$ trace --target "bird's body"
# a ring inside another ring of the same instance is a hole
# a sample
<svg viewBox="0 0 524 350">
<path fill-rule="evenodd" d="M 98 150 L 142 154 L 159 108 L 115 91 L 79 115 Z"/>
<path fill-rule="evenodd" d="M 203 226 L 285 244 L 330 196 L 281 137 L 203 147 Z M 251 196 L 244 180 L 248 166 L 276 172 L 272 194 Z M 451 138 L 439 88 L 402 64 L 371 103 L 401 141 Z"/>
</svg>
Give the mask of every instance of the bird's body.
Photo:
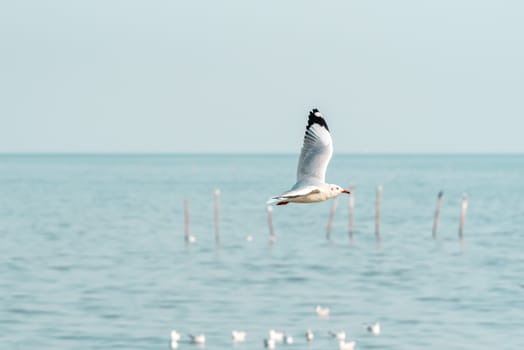
<svg viewBox="0 0 524 350">
<path fill-rule="evenodd" d="M 268 338 L 266 339 L 264 339 L 264 346 L 268 349 L 272 350 L 275 349 L 275 343 L 276 343 L 274 339 Z"/>
<path fill-rule="evenodd" d="M 333 337 L 337 339 L 339 341 L 344 341 L 346 338 L 346 333 L 345 331 L 341 331 L 335 332 L 330 331 L 329 334 Z"/>
<path fill-rule="evenodd" d="M 377 323 L 372 324 L 367 327 L 368 332 L 369 332 L 375 335 L 379 335 L 381 331 L 380 323 L 379 322 L 375 322 Z"/>
<path fill-rule="evenodd" d="M 330 309 L 327 307 L 323 307 L 319 305 L 317 305 L 315 309 L 316 313 L 318 317 L 324 318 L 328 317 L 330 313 Z"/>
<path fill-rule="evenodd" d="M 179 343 L 178 345 L 178 341 L 174 340 L 171 340 L 170 345 L 171 349 L 175 350 L 178 349 Z"/>
<path fill-rule="evenodd" d="M 247 334 L 245 331 L 239 331 L 233 330 L 232 333 L 232 340 L 235 342 L 242 342 L 246 340 Z"/>
<path fill-rule="evenodd" d="M 192 335 L 190 334 L 189 336 L 192 343 L 196 344 L 200 344 L 201 345 L 205 344 L 206 340 L 205 336 L 204 334 Z"/>
<path fill-rule="evenodd" d="M 172 342 L 173 341 L 178 341 L 180 340 L 181 336 L 176 330 L 172 330 L 170 334 Z"/>
<path fill-rule="evenodd" d="M 308 329 L 306 332 L 306 338 L 308 342 L 312 341 L 314 338 L 314 332 L 313 334 L 312 330 Z"/>
<path fill-rule="evenodd" d="M 321 202 L 337 196 L 339 193 L 331 189 L 333 185 L 328 184 L 306 185 L 301 184 L 303 183 L 298 183 L 289 191 L 285 192 L 274 199 L 283 199 L 282 201 L 277 203 L 277 205 L 281 205 L 288 204 L 283 202 L 302 203 L 308 203 Z"/>
<path fill-rule="evenodd" d="M 284 337 L 284 343 L 287 344 L 292 344 L 294 343 L 294 339 L 291 335 L 287 334 L 285 334 Z"/>
<path fill-rule="evenodd" d="M 354 341 L 347 342 L 343 341 L 340 341 L 339 344 L 339 350 L 352 350 L 355 348 L 356 344 L 356 342 Z"/>
<path fill-rule="evenodd" d="M 338 185 L 325 183 L 325 176 L 328 164 L 332 156 L 333 150 L 333 145 L 331 136 L 326 122 L 322 115 L 317 109 L 313 109 L 309 114 L 306 130 L 297 170 L 297 182 L 289 191 L 285 192 L 278 196 L 271 199 L 267 204 L 285 205 L 289 203 L 308 203 L 321 202 L 335 197 L 342 193 L 351 193 Z"/>
<path fill-rule="evenodd" d="M 284 332 L 280 331 L 278 331 L 271 329 L 269 332 L 269 339 L 271 339 L 277 342 L 282 342 L 284 338 Z"/>
</svg>

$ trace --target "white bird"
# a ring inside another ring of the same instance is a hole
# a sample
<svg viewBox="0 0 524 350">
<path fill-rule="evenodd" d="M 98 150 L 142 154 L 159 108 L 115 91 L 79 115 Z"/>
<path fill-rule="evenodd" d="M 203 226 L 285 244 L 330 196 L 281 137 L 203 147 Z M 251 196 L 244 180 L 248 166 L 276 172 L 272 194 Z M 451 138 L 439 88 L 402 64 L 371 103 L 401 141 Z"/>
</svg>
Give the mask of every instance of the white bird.
<svg viewBox="0 0 524 350">
<path fill-rule="evenodd" d="M 322 115 L 317 109 L 313 109 L 309 114 L 306 130 L 297 170 L 297 182 L 290 190 L 270 199 L 267 204 L 285 205 L 289 203 L 311 203 L 324 201 L 337 196 L 341 193 L 350 193 L 350 191 L 344 189 L 338 185 L 325 183 L 325 176 L 328 164 L 332 156 L 333 150 L 332 139 L 326 122 Z"/>
<path fill-rule="evenodd" d="M 270 338 L 266 339 L 264 339 L 264 346 L 269 349 L 271 350 L 275 349 L 275 340 Z"/>
<path fill-rule="evenodd" d="M 315 309 L 317 316 L 322 317 L 328 317 L 330 313 L 330 309 L 327 307 L 323 307 L 319 305 L 317 305 Z"/>
<path fill-rule="evenodd" d="M 178 342 L 175 340 L 171 340 L 170 347 L 171 345 L 171 349 L 175 350 L 178 349 Z"/>
<path fill-rule="evenodd" d="M 170 334 L 172 342 L 173 341 L 178 341 L 180 340 L 181 336 L 176 330 L 172 330 Z"/>
<path fill-rule="evenodd" d="M 196 242 L 196 237 L 192 235 L 188 235 L 187 237 L 186 235 L 186 239 L 185 237 L 187 243 L 191 244 Z"/>
<path fill-rule="evenodd" d="M 347 342 L 343 341 L 340 341 L 339 344 L 339 350 L 352 350 L 355 348 L 356 344 L 356 342 L 354 341 Z"/>
<path fill-rule="evenodd" d="M 313 330 L 308 329 L 306 332 L 306 338 L 308 342 L 312 341 L 314 339 L 314 335 L 312 331 Z"/>
<path fill-rule="evenodd" d="M 247 333 L 245 331 L 241 331 L 233 330 L 232 333 L 232 340 L 235 342 L 242 342 L 246 340 Z"/>
<path fill-rule="evenodd" d="M 285 334 L 284 337 L 284 343 L 287 344 L 292 344 L 294 343 L 294 339 L 291 335 Z"/>
<path fill-rule="evenodd" d="M 192 335 L 190 334 L 189 336 L 192 343 L 201 345 L 205 344 L 206 339 L 204 334 Z"/>
<path fill-rule="evenodd" d="M 375 335 L 379 335 L 381 331 L 380 323 L 379 322 L 375 322 L 375 323 L 368 326 L 367 328 L 368 332 L 369 332 Z"/>
<path fill-rule="evenodd" d="M 337 339 L 339 341 L 344 341 L 346 339 L 346 335 L 345 331 L 341 331 L 335 332 L 330 331 L 329 334 L 333 337 Z"/>
<path fill-rule="evenodd" d="M 277 342 L 282 342 L 284 337 L 284 333 L 280 331 L 278 331 L 271 329 L 269 332 L 269 339 L 271 339 Z"/>
<path fill-rule="evenodd" d="M 253 236 L 251 235 L 247 235 L 245 238 L 246 241 L 249 242 L 253 241 Z"/>
</svg>

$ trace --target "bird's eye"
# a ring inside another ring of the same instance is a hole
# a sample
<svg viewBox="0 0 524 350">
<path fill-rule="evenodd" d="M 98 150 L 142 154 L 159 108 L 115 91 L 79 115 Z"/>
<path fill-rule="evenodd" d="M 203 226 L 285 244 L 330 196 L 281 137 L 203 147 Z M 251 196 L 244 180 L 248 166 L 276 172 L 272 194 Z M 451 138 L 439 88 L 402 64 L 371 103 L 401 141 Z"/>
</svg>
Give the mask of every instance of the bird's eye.
<svg viewBox="0 0 524 350">
<path fill-rule="evenodd" d="M 338 187 L 335 189 L 339 190 L 339 187 Z"/>
<path fill-rule="evenodd" d="M 333 190 L 333 188 L 330 189 Z"/>
</svg>

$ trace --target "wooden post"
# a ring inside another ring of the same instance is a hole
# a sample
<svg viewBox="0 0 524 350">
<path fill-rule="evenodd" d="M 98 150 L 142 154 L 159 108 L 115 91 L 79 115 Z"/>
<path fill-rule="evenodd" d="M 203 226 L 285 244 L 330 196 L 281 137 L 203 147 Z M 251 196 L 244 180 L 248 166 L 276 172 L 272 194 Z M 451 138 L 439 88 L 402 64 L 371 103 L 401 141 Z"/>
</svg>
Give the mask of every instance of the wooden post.
<svg viewBox="0 0 524 350">
<path fill-rule="evenodd" d="M 276 237 L 274 232 L 272 215 L 273 209 L 273 207 L 271 206 L 267 206 L 268 222 L 269 229 L 270 235 L 270 242 L 273 243 L 276 241 Z"/>
<path fill-rule="evenodd" d="M 381 185 L 377 187 L 376 200 L 376 208 L 375 227 L 375 234 L 377 239 L 381 238 L 380 237 L 380 212 L 381 208 L 382 192 L 382 187 Z"/>
<path fill-rule="evenodd" d="M 467 194 L 463 194 L 461 210 L 461 214 L 459 228 L 459 237 L 462 241 L 463 237 L 463 230 L 466 214 L 468 206 L 468 201 Z"/>
<path fill-rule="evenodd" d="M 186 242 L 189 242 L 189 230 L 190 222 L 189 205 L 189 201 L 190 200 L 186 199 L 184 201 L 184 218 L 185 216 L 184 225 L 184 233 Z"/>
<path fill-rule="evenodd" d="M 354 207 L 354 194 L 352 190 L 351 193 L 349 195 L 349 226 L 348 230 L 350 243 L 351 242 L 353 241 L 353 235 Z"/>
<path fill-rule="evenodd" d="M 219 244 L 220 239 L 219 238 L 219 203 L 220 191 L 221 190 L 217 189 L 214 192 L 214 220 L 215 236 L 216 244 Z"/>
<path fill-rule="evenodd" d="M 436 239 L 437 229 L 440 211 L 443 197 L 443 191 L 440 191 L 438 194 L 438 199 L 436 208 L 434 216 L 434 219 L 432 233 L 433 239 Z"/>
<path fill-rule="evenodd" d="M 334 218 L 338 202 L 338 196 L 333 199 L 333 200 L 330 212 L 327 228 L 327 233 L 326 237 L 329 241 L 331 239 L 331 235 L 332 225 Z"/>
</svg>

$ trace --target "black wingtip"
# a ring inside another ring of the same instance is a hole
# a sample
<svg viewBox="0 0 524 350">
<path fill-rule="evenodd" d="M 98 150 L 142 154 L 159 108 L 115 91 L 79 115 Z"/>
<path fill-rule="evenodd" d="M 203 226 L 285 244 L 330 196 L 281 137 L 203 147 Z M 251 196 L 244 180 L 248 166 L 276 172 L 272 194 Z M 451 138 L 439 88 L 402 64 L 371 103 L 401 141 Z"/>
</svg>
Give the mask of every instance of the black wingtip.
<svg viewBox="0 0 524 350">
<path fill-rule="evenodd" d="M 308 120 L 307 131 L 314 124 L 319 124 L 319 125 L 324 127 L 329 131 L 328 125 L 322 115 L 317 108 L 315 108 L 310 111 Z"/>
</svg>

